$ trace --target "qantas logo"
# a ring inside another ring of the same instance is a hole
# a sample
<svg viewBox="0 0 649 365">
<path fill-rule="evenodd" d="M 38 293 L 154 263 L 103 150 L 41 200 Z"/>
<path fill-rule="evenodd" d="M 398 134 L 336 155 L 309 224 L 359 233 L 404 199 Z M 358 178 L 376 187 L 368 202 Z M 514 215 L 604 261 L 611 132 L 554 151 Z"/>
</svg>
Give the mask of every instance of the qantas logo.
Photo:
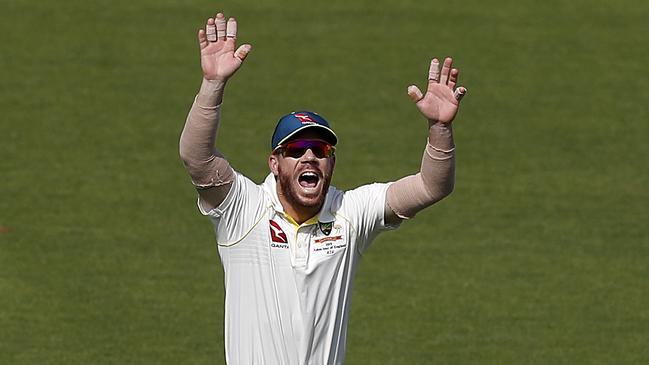
<svg viewBox="0 0 649 365">
<path fill-rule="evenodd" d="M 317 124 L 317 122 L 312 118 L 309 115 L 300 113 L 298 113 L 294 114 L 294 116 L 299 119 L 302 124 Z"/>
<path fill-rule="evenodd" d="M 284 231 L 283 231 L 278 223 L 272 220 L 269 221 L 270 225 L 270 230 L 271 238 L 272 242 L 281 243 L 287 244 L 288 242 L 287 237 Z"/>
</svg>

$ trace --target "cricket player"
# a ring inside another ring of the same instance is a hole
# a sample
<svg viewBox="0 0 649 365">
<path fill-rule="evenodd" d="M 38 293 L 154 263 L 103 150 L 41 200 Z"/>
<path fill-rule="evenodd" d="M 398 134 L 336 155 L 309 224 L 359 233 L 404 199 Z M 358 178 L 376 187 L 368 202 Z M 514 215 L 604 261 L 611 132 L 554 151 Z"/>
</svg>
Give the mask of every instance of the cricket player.
<svg viewBox="0 0 649 365">
<path fill-rule="evenodd" d="M 280 118 L 273 130 L 269 128 L 270 144 L 268 162 L 270 172 L 262 184 L 256 184 L 231 167 L 224 156 L 215 146 L 216 133 L 219 126 L 224 90 L 229 79 L 241 66 L 252 48 L 248 43 L 236 47 L 237 21 L 218 12 L 198 33 L 203 81 L 188 116 L 180 140 L 180 155 L 198 193 L 198 209 L 213 222 L 225 280 L 225 353 L 228 364 L 343 364 L 345 355 L 348 321 L 354 277 L 361 257 L 379 233 L 393 228 L 451 193 L 454 183 L 454 145 L 451 125 L 466 89 L 456 86 L 459 72 L 448 57 L 441 64 L 436 58 L 431 61 L 425 95 L 415 86 L 408 87 L 408 94 L 428 123 L 428 140 L 424 147 L 420 171 L 390 183 L 372 183 L 345 192 L 330 186 L 336 160 L 337 135 L 323 116 L 310 111 L 292 112 Z M 236 122 L 229 121 L 229 128 L 236 128 Z"/>
</svg>

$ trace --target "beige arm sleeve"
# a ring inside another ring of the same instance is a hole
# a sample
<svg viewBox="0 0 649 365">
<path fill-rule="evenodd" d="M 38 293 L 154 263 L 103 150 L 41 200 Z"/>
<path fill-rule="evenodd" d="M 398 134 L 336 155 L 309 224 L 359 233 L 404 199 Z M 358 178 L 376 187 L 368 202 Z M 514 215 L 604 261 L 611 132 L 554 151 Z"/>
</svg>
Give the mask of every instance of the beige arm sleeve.
<svg viewBox="0 0 649 365">
<path fill-rule="evenodd" d="M 428 141 L 423 155 L 420 172 L 414 175 L 407 176 L 395 182 L 388 187 L 386 202 L 388 206 L 396 216 L 402 219 L 406 219 L 414 217 L 416 213 L 442 199 L 452 192 L 454 185 L 455 159 L 452 126 L 448 124 L 437 123 L 430 126 L 429 131 Z M 390 218 L 389 211 L 385 216 Z"/>
<path fill-rule="evenodd" d="M 201 197 L 204 201 L 203 205 L 208 208 L 213 208 L 219 205 L 226 196 L 234 179 L 234 172 L 225 158 L 214 146 L 220 119 L 220 111 L 225 83 L 209 81 L 204 79 L 199 92 L 190 110 L 180 138 L 179 148 L 181 158 L 189 174 Z"/>
</svg>

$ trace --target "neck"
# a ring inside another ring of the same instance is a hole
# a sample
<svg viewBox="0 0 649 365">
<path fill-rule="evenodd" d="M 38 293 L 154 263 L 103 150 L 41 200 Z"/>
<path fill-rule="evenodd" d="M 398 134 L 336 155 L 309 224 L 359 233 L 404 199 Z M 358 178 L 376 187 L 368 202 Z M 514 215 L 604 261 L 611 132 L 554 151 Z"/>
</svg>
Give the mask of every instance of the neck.
<svg viewBox="0 0 649 365">
<path fill-rule="evenodd" d="M 312 218 L 317 215 L 321 208 L 322 204 L 313 207 L 303 206 L 297 205 L 288 200 L 284 194 L 283 195 L 279 188 L 277 190 L 278 197 L 283 208 L 285 213 L 293 219 L 297 224 L 301 224 Z"/>
</svg>

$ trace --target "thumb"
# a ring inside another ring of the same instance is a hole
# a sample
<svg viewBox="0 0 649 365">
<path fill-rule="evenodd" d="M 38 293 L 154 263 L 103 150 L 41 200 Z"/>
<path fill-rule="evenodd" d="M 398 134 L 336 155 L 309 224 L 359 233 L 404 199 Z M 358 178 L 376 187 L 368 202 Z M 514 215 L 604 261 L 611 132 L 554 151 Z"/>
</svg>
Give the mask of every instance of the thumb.
<svg viewBox="0 0 649 365">
<path fill-rule="evenodd" d="M 252 46 L 248 44 L 244 44 L 237 48 L 237 49 L 234 54 L 234 56 L 238 58 L 242 61 L 245 60 L 245 59 L 252 48 Z"/>
<path fill-rule="evenodd" d="M 467 89 L 466 88 L 461 86 L 462 87 L 459 87 L 455 90 L 454 95 L 455 98 L 458 102 L 462 100 L 462 98 L 466 95 L 467 91 Z"/>
<path fill-rule="evenodd" d="M 423 94 L 420 89 L 416 86 L 414 85 L 410 85 L 407 90 L 407 92 L 412 101 L 416 103 L 422 99 L 423 98 Z"/>
</svg>

